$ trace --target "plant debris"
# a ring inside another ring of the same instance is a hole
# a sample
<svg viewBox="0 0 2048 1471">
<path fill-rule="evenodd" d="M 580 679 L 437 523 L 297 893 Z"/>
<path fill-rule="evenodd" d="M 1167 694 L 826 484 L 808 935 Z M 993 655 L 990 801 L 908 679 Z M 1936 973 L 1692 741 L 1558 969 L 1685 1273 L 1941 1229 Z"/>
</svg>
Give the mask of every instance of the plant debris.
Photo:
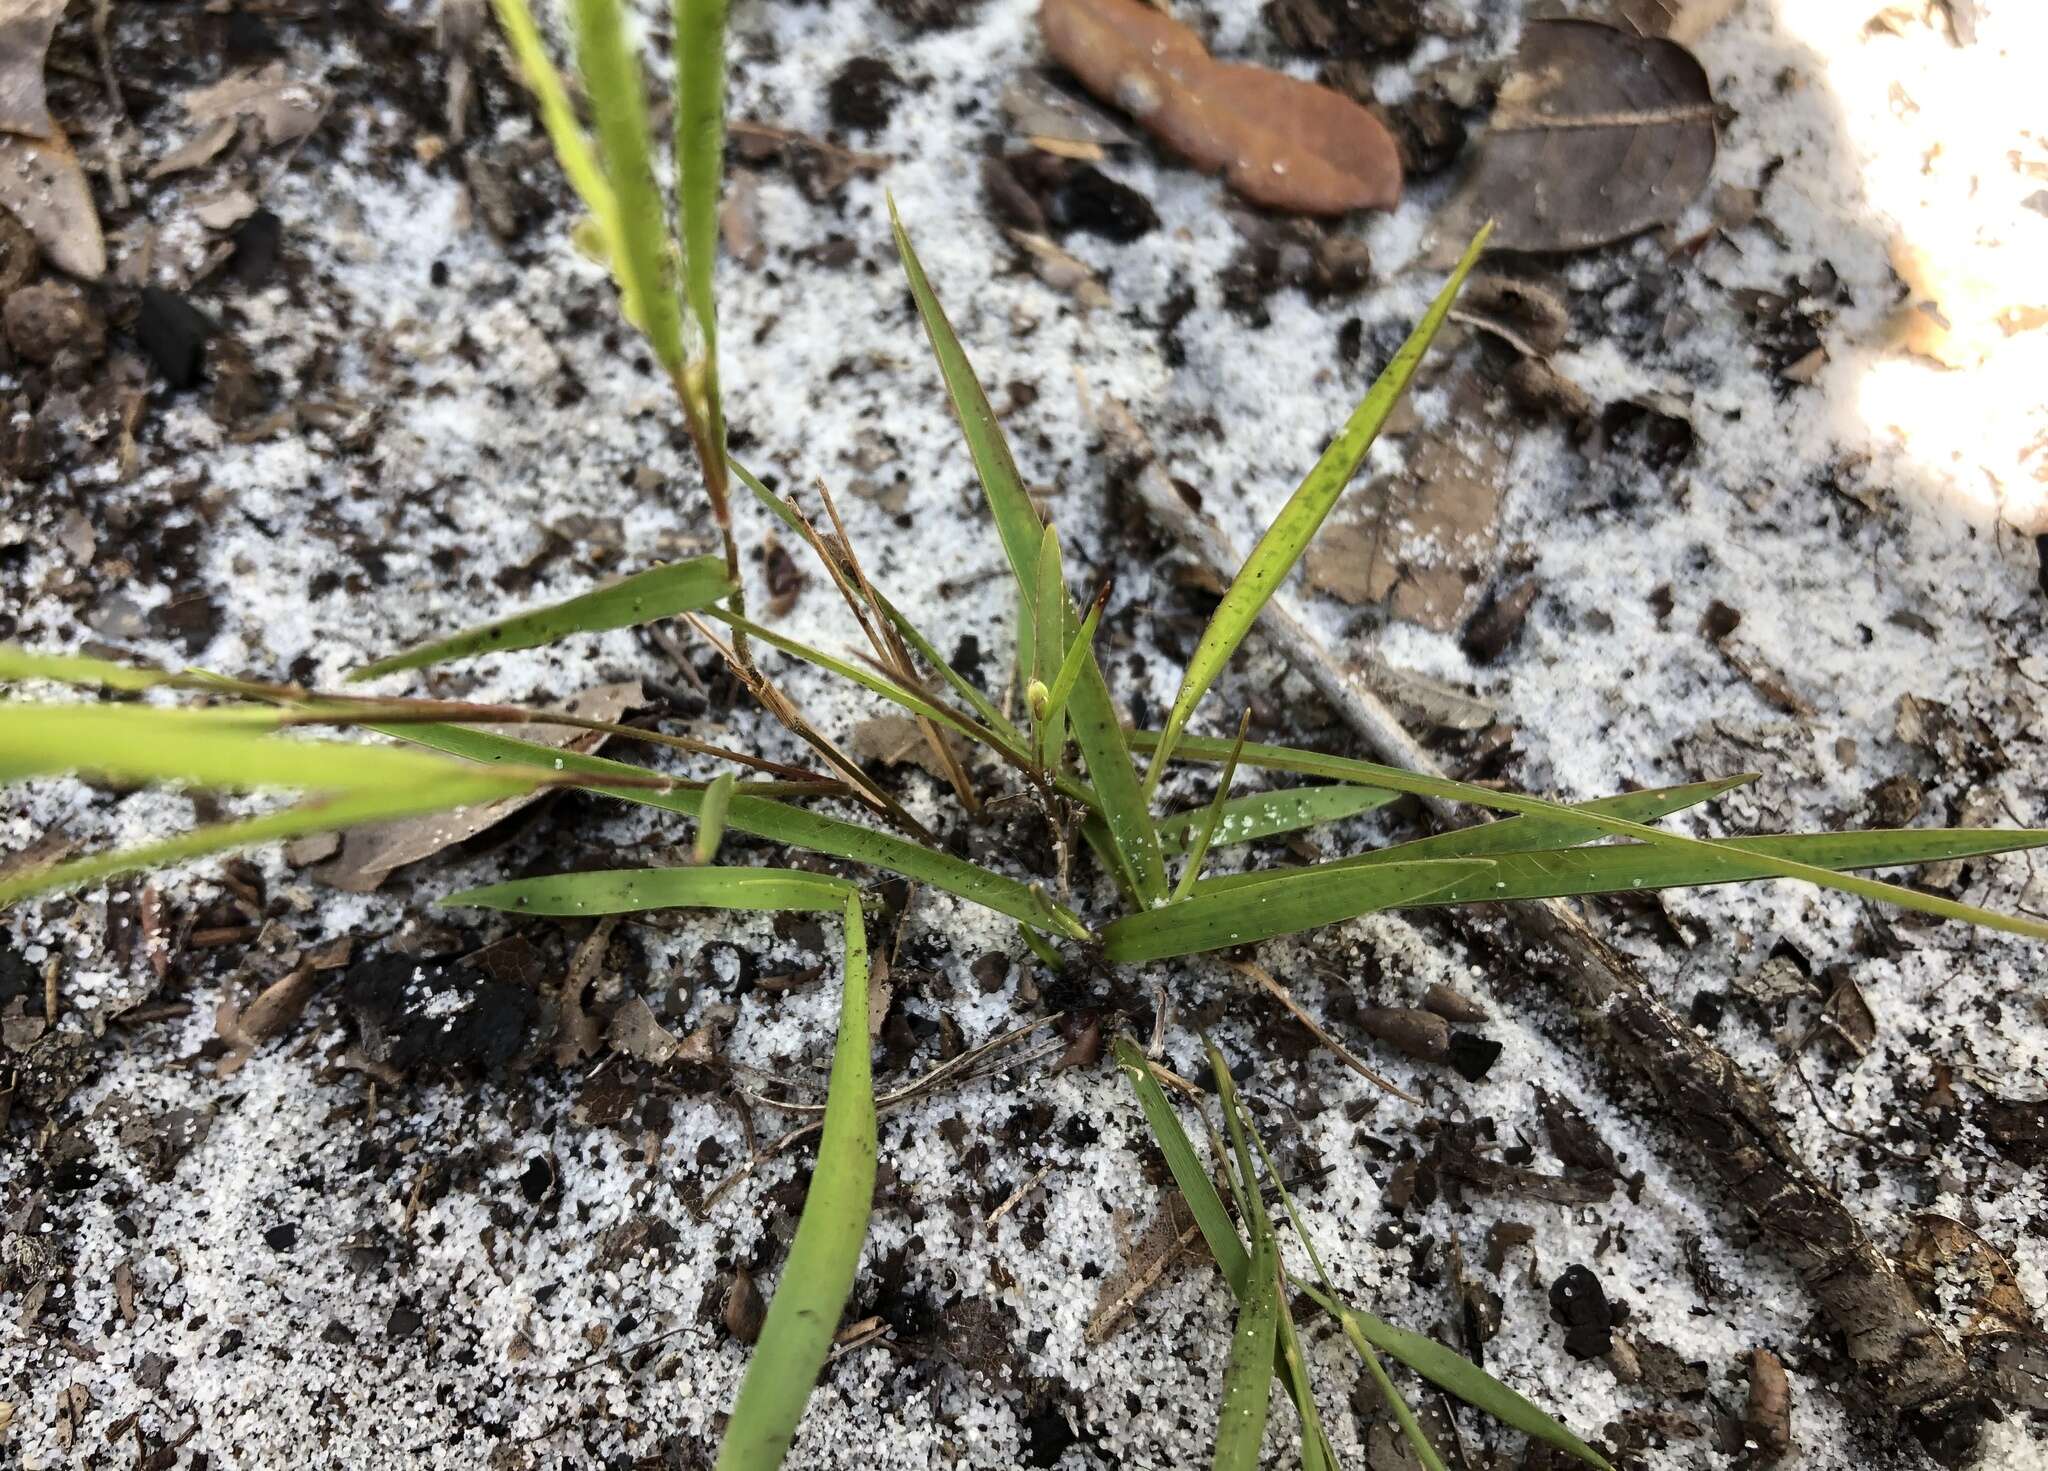
<svg viewBox="0 0 2048 1471">
<path fill-rule="evenodd" d="M 1166 147 L 1201 170 L 1221 173 L 1236 192 L 1268 208 L 1313 215 L 1341 214 L 1360 208 L 1390 208 L 1400 200 L 1402 178 L 1396 145 L 1387 130 L 1360 105 L 1323 87 L 1259 67 L 1215 61 L 1194 31 L 1138 0 L 1042 0 L 1038 22 L 1049 49 L 1097 97 L 1127 112 Z"/>
<path fill-rule="evenodd" d="M 1436 222 L 1437 254 L 1453 251 L 1483 220 L 1495 220 L 1495 248 L 1547 253 L 1583 250 L 1673 222 L 1708 184 L 1716 151 L 1716 110 L 1706 74 L 1692 54 L 1675 41 L 1636 35 L 1595 21 L 1535 20 L 1527 25 L 1512 68 L 1503 83 L 1473 172 Z"/>
</svg>

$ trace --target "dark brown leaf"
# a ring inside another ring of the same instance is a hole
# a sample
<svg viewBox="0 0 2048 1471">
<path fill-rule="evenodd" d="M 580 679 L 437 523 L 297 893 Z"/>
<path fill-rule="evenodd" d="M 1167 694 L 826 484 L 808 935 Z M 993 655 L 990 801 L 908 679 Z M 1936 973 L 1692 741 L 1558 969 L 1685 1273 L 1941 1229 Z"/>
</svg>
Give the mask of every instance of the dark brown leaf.
<svg viewBox="0 0 2048 1471">
<path fill-rule="evenodd" d="M 1674 221 L 1709 181 L 1716 148 L 1714 105 L 1706 72 L 1683 46 L 1587 20 L 1530 21 L 1510 73 L 1504 82 L 1474 171 L 1437 221 L 1435 252 L 1455 251 L 1486 219 L 1495 219 L 1494 248 L 1538 252 L 1583 250 Z"/>
</svg>

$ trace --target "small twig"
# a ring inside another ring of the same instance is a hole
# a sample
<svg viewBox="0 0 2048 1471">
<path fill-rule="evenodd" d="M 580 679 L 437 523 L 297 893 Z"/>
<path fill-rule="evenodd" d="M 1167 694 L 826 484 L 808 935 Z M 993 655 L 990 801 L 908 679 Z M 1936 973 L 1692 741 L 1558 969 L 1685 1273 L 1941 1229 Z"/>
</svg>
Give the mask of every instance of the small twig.
<svg viewBox="0 0 2048 1471">
<path fill-rule="evenodd" d="M 1231 968 L 1255 980 L 1344 1064 L 1382 1090 L 1412 1104 L 1422 1107 L 1422 1099 L 1392 1083 L 1369 1067 L 1348 1050 L 1293 998 L 1290 991 L 1260 965 L 1249 961 L 1229 961 Z"/>
<path fill-rule="evenodd" d="M 1002 1218 L 1019 1204 L 1026 1196 L 1049 1176 L 1057 1166 L 1049 1163 L 1037 1171 L 991 1212 L 984 1222 L 986 1229 L 992 1229 Z"/>
</svg>

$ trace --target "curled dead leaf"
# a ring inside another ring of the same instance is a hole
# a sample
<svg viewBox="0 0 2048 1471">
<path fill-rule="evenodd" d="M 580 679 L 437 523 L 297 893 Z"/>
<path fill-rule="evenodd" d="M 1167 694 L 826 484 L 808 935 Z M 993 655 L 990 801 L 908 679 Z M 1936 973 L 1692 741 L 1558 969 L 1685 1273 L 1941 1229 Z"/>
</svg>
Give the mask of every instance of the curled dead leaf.
<svg viewBox="0 0 2048 1471">
<path fill-rule="evenodd" d="M 1432 256 L 1454 255 L 1482 222 L 1493 219 L 1495 249 L 1553 253 L 1587 249 L 1675 221 L 1709 181 L 1716 150 L 1715 106 L 1706 72 L 1684 45 L 1591 21 L 1539 20 L 1529 22 L 1497 102 L 1475 169 L 1437 221 Z"/>
<path fill-rule="evenodd" d="M 1290 212 L 1328 216 L 1362 208 L 1391 208 L 1401 197 L 1402 173 L 1394 137 L 1365 108 L 1330 89 L 1259 67 L 1216 61 L 1191 29 L 1137 0 L 1043 0 L 1037 19 L 1048 49 L 1093 95 L 1122 109 L 1170 150 L 1198 168 L 1222 173 L 1230 187 L 1257 204 Z"/>
</svg>

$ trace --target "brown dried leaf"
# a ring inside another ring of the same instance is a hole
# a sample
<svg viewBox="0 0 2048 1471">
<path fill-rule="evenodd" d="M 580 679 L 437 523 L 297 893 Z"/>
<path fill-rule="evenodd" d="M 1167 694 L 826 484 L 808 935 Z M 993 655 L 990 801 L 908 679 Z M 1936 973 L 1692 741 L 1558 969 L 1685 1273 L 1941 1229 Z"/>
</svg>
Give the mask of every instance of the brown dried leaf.
<svg viewBox="0 0 2048 1471">
<path fill-rule="evenodd" d="M 351 892 L 373 891 L 397 868 L 420 861 L 484 831 L 540 799 L 542 791 L 485 804 L 353 829 L 346 834 L 339 856 L 311 871 L 313 876 L 332 887 Z M 565 713 L 609 721 L 645 699 L 638 681 L 589 688 L 556 707 Z M 481 727 L 513 737 L 588 755 L 603 745 L 605 734 L 566 726 L 521 725 Z"/>
<path fill-rule="evenodd" d="M 1512 69 L 1504 82 L 1474 171 L 1438 219 L 1433 255 L 1457 251 L 1484 220 L 1495 220 L 1494 248 L 1538 252 L 1579 251 L 1674 221 L 1709 181 L 1716 150 L 1715 110 L 1707 75 L 1692 54 L 1675 41 L 1638 35 L 1594 21 L 1539 20 L 1528 23 Z"/>
<path fill-rule="evenodd" d="M 1461 625 L 1473 590 L 1492 571 L 1506 459 L 1484 424 L 1471 418 L 1472 394 L 1461 386 L 1449 425 L 1416 440 L 1403 471 L 1374 478 L 1354 498 L 1364 513 L 1324 528 L 1305 556 L 1305 571 L 1310 584 L 1354 606 L 1385 601 L 1394 616 L 1443 633 Z"/>
<path fill-rule="evenodd" d="M 208 126 L 224 120 L 254 119 L 260 126 L 265 142 L 274 146 L 307 137 L 324 117 L 330 95 L 325 88 L 288 77 L 283 62 L 274 62 L 261 70 L 239 73 L 208 86 L 189 91 L 180 99 L 189 121 Z"/>
<path fill-rule="evenodd" d="M 46 137 L 59 132 L 47 108 L 43 74 L 48 47 L 67 0 L 0 0 L 0 131 Z"/>
<path fill-rule="evenodd" d="M 1104 147 L 1127 146 L 1134 140 L 1106 114 L 1072 95 L 1041 72 L 1028 70 L 1011 79 L 1001 92 L 1000 103 L 1014 133 L 1021 135 L 1042 149 L 1051 144 L 1088 146 L 1099 152 Z"/>
<path fill-rule="evenodd" d="M 2034 1332 L 2037 1322 L 2009 1261 L 1971 1228 L 1943 1215 L 1920 1215 L 1898 1255 L 1901 1269 L 1922 1297 L 1948 1308 L 1960 1320 L 1960 1331 L 1965 1337 Z"/>
<path fill-rule="evenodd" d="M 1039 26 L 1050 51 L 1093 95 L 1129 113 L 1161 143 L 1199 169 L 1223 173 L 1230 187 L 1257 204 L 1292 212 L 1330 216 L 1361 208 L 1390 208 L 1400 200 L 1402 173 L 1395 141 L 1385 127 L 1359 104 L 1323 87 L 1259 67 L 1215 61 L 1192 30 L 1138 0 L 1041 0 Z"/>
<path fill-rule="evenodd" d="M 914 765 L 942 782 L 947 776 L 934 755 L 917 720 L 905 715 L 879 715 L 856 723 L 847 741 L 848 750 L 859 759 L 876 761 L 886 766 Z M 948 741 L 958 753 L 959 743 L 948 735 Z"/>
<path fill-rule="evenodd" d="M 1105 1277 L 1084 1337 L 1090 1344 L 1105 1342 L 1129 1315 L 1136 1303 L 1166 1276 L 1168 1270 L 1183 1261 L 1197 1259 L 1202 1251 L 1200 1228 L 1178 1190 L 1170 1191 L 1158 1212 L 1132 1245 L 1123 1269 Z"/>
<path fill-rule="evenodd" d="M 607 1028 L 605 1040 L 611 1049 L 661 1067 L 674 1059 L 683 1044 L 659 1021 L 643 997 L 634 995 L 627 998 L 613 1014 Z"/>
<path fill-rule="evenodd" d="M 0 206 L 11 212 L 34 237 L 44 257 L 57 268 L 82 279 L 96 279 L 105 274 L 107 263 L 105 242 L 86 178 L 69 144 L 61 133 L 37 137 L 0 132 Z"/>
</svg>

